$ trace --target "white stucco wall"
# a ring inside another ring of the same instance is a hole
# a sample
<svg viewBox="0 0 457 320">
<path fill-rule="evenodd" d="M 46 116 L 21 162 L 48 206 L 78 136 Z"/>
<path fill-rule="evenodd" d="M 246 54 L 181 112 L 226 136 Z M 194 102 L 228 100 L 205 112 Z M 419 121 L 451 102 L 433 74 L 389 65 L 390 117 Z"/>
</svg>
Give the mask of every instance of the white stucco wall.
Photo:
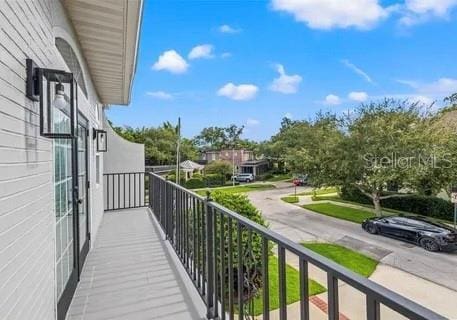
<svg viewBox="0 0 457 320">
<path fill-rule="evenodd" d="M 144 145 L 130 142 L 122 138 L 114 131 L 109 123 L 105 119 L 104 123 L 104 127 L 107 132 L 107 151 L 104 157 L 104 173 L 117 173 L 140 172 L 145 172 L 145 158 Z"/>
<path fill-rule="evenodd" d="M 89 121 L 90 129 L 102 127 L 96 109 L 98 99 L 72 27 L 59 0 L 0 0 L 0 7 L 0 319 L 56 319 L 55 274 L 55 225 L 53 171 L 53 140 L 41 137 L 39 133 L 39 104 L 26 98 L 25 93 L 26 69 L 26 58 L 31 58 L 41 67 L 60 69 L 68 69 L 55 46 L 55 37 L 61 37 L 69 43 L 78 56 L 85 76 L 88 99 L 79 90 L 79 110 Z M 92 239 L 94 238 L 103 213 L 102 208 L 103 187 L 93 185 L 90 191 L 90 215 Z M 93 140 L 89 138 L 90 148 L 90 180 L 95 182 L 95 154 Z"/>
</svg>

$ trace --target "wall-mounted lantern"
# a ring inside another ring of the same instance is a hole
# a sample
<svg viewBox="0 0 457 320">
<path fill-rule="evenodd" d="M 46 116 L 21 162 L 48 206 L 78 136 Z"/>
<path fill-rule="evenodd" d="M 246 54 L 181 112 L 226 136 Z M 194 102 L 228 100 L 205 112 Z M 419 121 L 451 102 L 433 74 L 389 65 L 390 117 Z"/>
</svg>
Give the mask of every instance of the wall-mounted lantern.
<svg viewBox="0 0 457 320">
<path fill-rule="evenodd" d="M 107 133 L 105 130 L 95 129 L 94 127 L 93 132 L 93 139 L 96 140 L 96 151 L 99 152 L 106 152 L 107 150 Z"/>
<path fill-rule="evenodd" d="M 26 96 L 33 101 L 38 101 L 40 105 L 40 134 L 45 137 L 52 138 L 70 139 L 76 137 L 77 110 L 77 87 L 72 73 L 59 70 L 40 68 L 30 59 L 26 59 L 26 65 L 27 69 Z"/>
</svg>

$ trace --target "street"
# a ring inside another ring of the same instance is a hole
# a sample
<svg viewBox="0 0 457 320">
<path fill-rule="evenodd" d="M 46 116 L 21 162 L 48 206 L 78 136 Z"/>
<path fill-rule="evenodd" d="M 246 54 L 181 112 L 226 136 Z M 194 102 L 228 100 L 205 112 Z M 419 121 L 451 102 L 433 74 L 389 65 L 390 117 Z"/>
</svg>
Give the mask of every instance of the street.
<svg viewBox="0 0 457 320">
<path fill-rule="evenodd" d="M 248 193 L 249 198 L 256 207 L 261 210 L 264 216 L 269 223 L 271 229 L 287 237 L 296 242 L 317 240 L 337 243 L 372 256 L 384 264 L 407 272 L 453 290 L 457 291 L 457 252 L 450 253 L 442 252 L 434 253 L 426 251 L 418 246 L 382 236 L 372 235 L 364 231 L 360 225 L 319 214 L 281 201 L 280 197 L 294 193 L 294 188 L 290 184 L 280 183 L 277 189 Z M 300 191 L 305 190 L 300 187 Z"/>
</svg>

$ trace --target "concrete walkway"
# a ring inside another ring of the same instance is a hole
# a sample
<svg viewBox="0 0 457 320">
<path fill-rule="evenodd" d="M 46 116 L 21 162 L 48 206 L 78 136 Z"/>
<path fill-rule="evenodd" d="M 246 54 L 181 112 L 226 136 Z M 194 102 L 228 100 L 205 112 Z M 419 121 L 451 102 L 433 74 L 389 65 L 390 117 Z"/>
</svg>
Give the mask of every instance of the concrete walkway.
<svg viewBox="0 0 457 320">
<path fill-rule="evenodd" d="M 206 310 L 197 293 L 190 283 L 187 275 L 180 270 L 155 224 L 151 219 L 147 208 L 139 208 L 105 213 L 94 247 L 88 257 L 74 298 L 67 316 L 68 320 L 128 319 L 132 320 L 139 319 L 176 320 L 205 319 Z"/>
</svg>

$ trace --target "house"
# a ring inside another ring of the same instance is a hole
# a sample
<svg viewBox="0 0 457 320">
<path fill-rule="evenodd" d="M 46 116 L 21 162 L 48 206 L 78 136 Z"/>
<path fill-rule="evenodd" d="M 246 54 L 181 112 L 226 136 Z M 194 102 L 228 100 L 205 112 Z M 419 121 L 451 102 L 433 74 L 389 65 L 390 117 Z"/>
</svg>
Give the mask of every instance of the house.
<svg viewBox="0 0 457 320">
<path fill-rule="evenodd" d="M 238 168 L 243 162 L 254 159 L 254 152 L 250 150 L 242 149 L 223 149 L 221 150 L 211 150 L 202 152 L 200 159 L 203 162 L 208 163 L 212 161 L 219 160 L 227 161 L 235 164 Z"/>
<path fill-rule="evenodd" d="M 242 163 L 239 168 L 239 172 L 242 173 L 251 173 L 255 177 L 267 172 L 270 168 L 269 162 L 267 160 L 263 159 L 261 160 L 249 160 Z"/>
<path fill-rule="evenodd" d="M 309 319 L 308 264 L 317 265 L 327 275 L 328 305 L 327 313 L 330 319 L 339 319 L 339 281 L 359 290 L 367 310 L 361 312 L 370 320 L 381 319 L 381 306 L 387 306 L 387 318 L 395 311 L 411 319 L 445 319 L 439 315 L 339 266 L 316 254 L 311 254 L 301 246 L 212 201 L 152 173 L 145 173 L 143 145 L 128 142 L 116 135 L 105 118 L 104 109 L 111 105 L 129 104 L 136 64 L 143 6 L 142 0 L 2 0 L 0 4 L 0 319 L 55 320 L 72 319 L 214 319 L 235 317 L 235 305 L 241 319 L 248 310 L 246 296 L 252 295 L 249 274 L 253 265 L 265 284 L 272 275 L 268 268 L 269 248 L 277 248 L 278 258 L 279 319 L 287 319 L 286 252 L 296 255 L 300 271 L 300 280 L 295 287 L 300 289 L 300 319 Z M 232 155 L 223 150 L 221 159 L 235 157 L 238 165 L 254 158 L 238 150 Z M 253 238 L 263 245 L 254 262 L 250 243 L 243 247 L 243 240 Z M 269 316 L 269 290 L 263 290 L 264 320 Z M 235 294 L 235 278 L 242 294 Z M 196 170 L 192 163 L 187 168 Z"/>
<path fill-rule="evenodd" d="M 144 147 L 123 140 L 112 131 L 104 118 L 103 108 L 111 104 L 125 105 L 129 103 L 135 69 L 143 2 L 139 0 L 94 1 L 88 0 L 16 0 L 0 1 L 0 319 L 64 319 L 81 275 L 87 257 L 97 237 L 104 210 L 104 173 L 117 172 L 144 172 Z"/>
</svg>

